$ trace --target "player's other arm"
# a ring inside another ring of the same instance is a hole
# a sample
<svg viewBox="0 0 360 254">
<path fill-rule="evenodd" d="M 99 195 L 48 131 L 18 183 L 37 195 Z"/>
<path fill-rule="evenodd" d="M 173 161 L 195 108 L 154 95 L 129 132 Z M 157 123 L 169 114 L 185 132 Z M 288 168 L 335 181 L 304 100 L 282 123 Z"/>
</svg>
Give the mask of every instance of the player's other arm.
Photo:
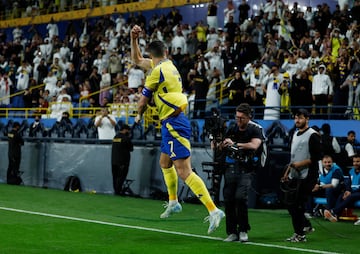
<svg viewBox="0 0 360 254">
<path fill-rule="evenodd" d="M 148 70 L 151 68 L 151 60 L 143 57 L 141 53 L 141 51 L 138 42 L 139 35 L 142 31 L 141 27 L 140 27 L 136 25 L 131 29 L 130 37 L 131 35 L 131 58 L 133 62 L 141 68 L 147 71 Z"/>
<path fill-rule="evenodd" d="M 150 97 L 145 96 L 147 95 L 142 94 L 138 102 L 137 107 L 138 114 L 137 115 L 135 118 L 135 123 L 138 124 L 141 120 L 143 115 L 146 110 L 148 103 L 150 99 Z"/>
</svg>

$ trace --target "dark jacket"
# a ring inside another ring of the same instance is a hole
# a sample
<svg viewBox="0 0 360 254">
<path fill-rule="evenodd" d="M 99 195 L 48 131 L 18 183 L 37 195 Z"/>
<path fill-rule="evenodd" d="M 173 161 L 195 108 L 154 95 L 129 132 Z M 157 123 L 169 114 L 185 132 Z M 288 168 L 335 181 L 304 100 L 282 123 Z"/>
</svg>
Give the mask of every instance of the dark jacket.
<svg viewBox="0 0 360 254">
<path fill-rule="evenodd" d="M 9 143 L 8 150 L 8 157 L 11 158 L 17 158 L 17 159 L 21 158 L 21 146 L 25 145 L 24 144 L 24 140 L 23 139 L 17 130 L 13 129 L 8 133 L 8 145 Z"/>
<path fill-rule="evenodd" d="M 130 138 L 122 133 L 118 132 L 113 139 L 112 146 L 112 154 L 111 156 L 113 165 L 129 165 L 130 161 L 130 154 L 133 150 L 133 145 Z"/>
</svg>

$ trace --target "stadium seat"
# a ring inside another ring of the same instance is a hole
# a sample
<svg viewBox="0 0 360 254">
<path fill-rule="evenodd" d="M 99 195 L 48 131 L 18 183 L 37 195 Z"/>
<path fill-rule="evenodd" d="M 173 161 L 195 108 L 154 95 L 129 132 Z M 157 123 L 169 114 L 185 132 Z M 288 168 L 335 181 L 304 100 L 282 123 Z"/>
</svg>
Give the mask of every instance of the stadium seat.
<svg viewBox="0 0 360 254">
<path fill-rule="evenodd" d="M 130 134 L 132 139 L 143 140 L 141 139 L 146 139 L 146 136 L 144 132 L 143 127 L 142 125 L 137 124 L 131 128 L 131 134 Z M 152 125 L 149 125 L 148 129 L 151 128 Z"/>
<path fill-rule="evenodd" d="M 73 133 L 73 137 L 76 138 L 84 138 L 88 137 L 89 130 L 88 130 L 86 121 L 83 119 L 78 119 L 76 123 L 74 124 Z"/>
<path fill-rule="evenodd" d="M 96 126 L 95 127 L 94 122 L 95 118 L 91 118 L 91 120 L 90 118 L 87 125 L 88 133 L 88 138 L 94 138 L 94 139 L 98 137 L 98 134 Z"/>
</svg>

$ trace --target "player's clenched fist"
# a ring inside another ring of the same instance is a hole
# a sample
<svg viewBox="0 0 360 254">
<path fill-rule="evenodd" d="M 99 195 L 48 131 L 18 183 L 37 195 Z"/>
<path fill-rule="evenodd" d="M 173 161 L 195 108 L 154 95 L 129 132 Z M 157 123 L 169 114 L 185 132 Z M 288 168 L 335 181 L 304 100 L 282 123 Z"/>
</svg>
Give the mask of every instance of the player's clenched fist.
<svg viewBox="0 0 360 254">
<path fill-rule="evenodd" d="M 134 26 L 131 30 L 131 35 L 132 39 L 136 39 L 138 38 L 140 33 L 142 30 L 140 26 L 136 25 L 134 25 Z"/>
</svg>

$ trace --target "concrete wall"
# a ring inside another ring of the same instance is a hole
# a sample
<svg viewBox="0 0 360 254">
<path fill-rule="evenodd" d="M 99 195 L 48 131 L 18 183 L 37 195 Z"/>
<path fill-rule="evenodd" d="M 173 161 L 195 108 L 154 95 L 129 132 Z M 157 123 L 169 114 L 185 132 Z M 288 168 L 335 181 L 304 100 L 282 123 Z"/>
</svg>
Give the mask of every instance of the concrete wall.
<svg viewBox="0 0 360 254">
<path fill-rule="evenodd" d="M 22 158 L 20 170 L 24 172 L 22 176 L 25 185 L 58 189 L 63 189 L 65 184 L 66 178 L 71 175 L 75 175 L 79 176 L 84 191 L 95 191 L 99 193 L 113 194 L 111 167 L 111 144 L 81 144 L 32 141 L 26 142 L 22 150 Z M 132 154 L 129 173 L 127 178 L 135 180 L 130 187 L 134 193 L 144 197 L 150 197 L 150 195 L 155 189 L 159 190 L 166 191 L 161 172 L 158 164 L 160 151 L 158 146 L 135 146 Z M 212 161 L 212 153 L 210 148 L 193 148 L 192 159 L 193 167 L 197 169 L 198 174 L 205 180 L 206 184 L 210 184 L 207 178 L 207 174 L 202 171 L 201 163 L 204 161 Z M 6 175 L 8 164 L 7 152 L 8 146 L 7 141 L 0 141 L 0 182 L 6 182 Z M 179 180 L 179 191 L 183 185 L 182 180 Z"/>
</svg>

